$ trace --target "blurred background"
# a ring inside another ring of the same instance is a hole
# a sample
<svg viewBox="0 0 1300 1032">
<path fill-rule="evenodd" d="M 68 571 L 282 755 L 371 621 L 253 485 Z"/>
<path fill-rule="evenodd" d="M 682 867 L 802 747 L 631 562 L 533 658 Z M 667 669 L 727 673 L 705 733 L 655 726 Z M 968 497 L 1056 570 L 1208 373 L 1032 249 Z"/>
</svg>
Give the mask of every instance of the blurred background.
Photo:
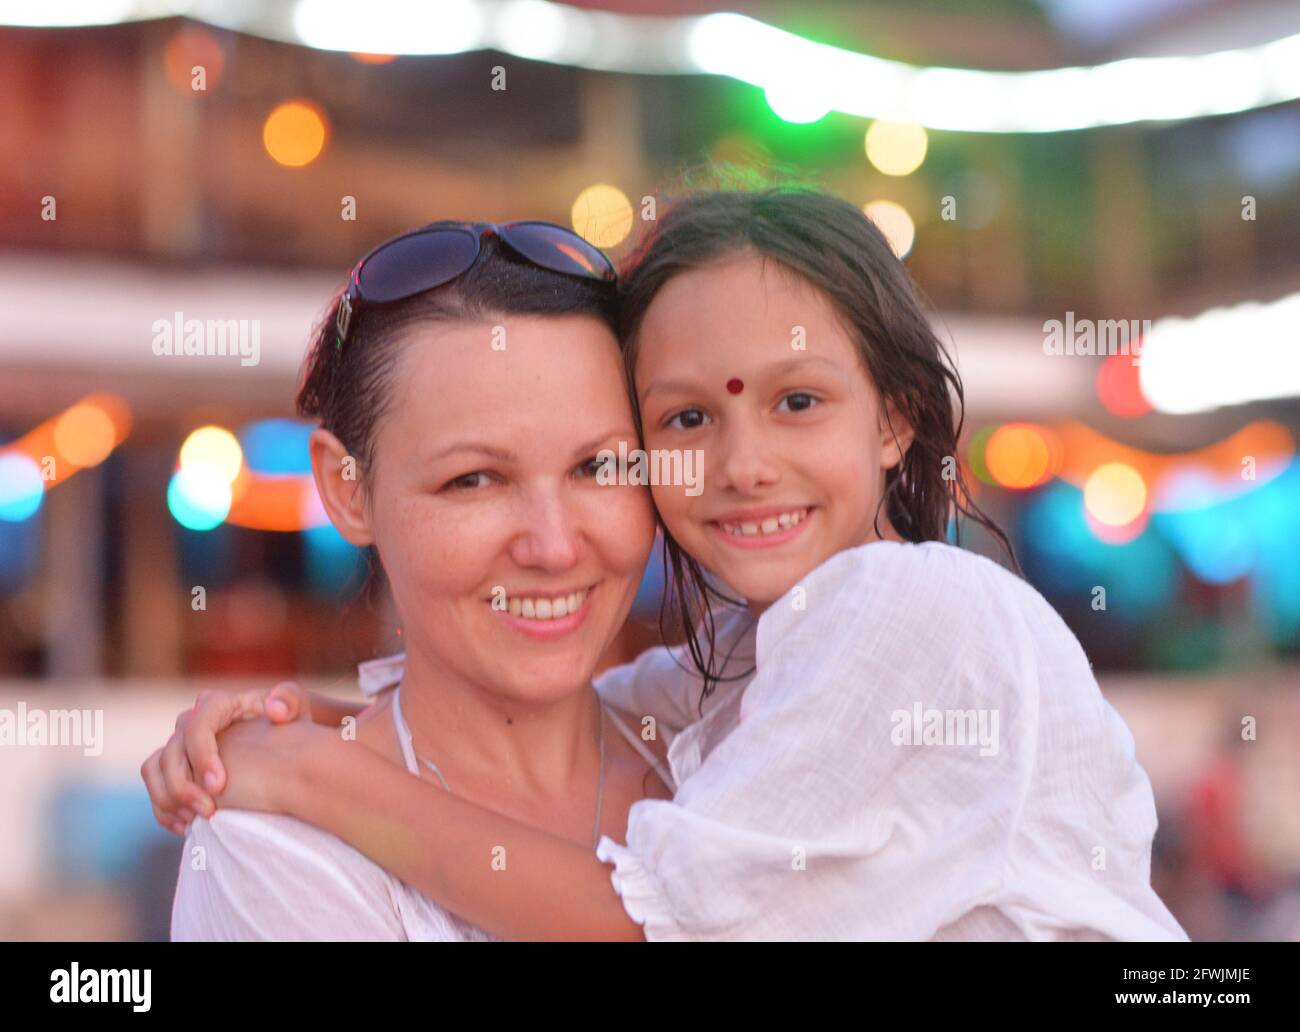
<svg viewBox="0 0 1300 1032">
<path fill-rule="evenodd" d="M 401 648 L 399 629 L 384 601 L 364 591 L 364 561 L 324 520 L 307 474 L 306 425 L 293 418 L 292 395 L 308 334 L 359 255 L 388 236 L 438 217 L 541 218 L 569 224 L 618 258 L 685 171 L 720 164 L 815 183 L 863 207 L 881 226 L 929 298 L 967 384 L 962 456 L 980 504 L 1009 529 L 1027 574 L 1078 633 L 1107 696 L 1130 723 L 1161 810 L 1152 881 L 1193 938 L 1300 939 L 1300 171 L 1300 7 L 1291 0 L 825 0 L 794 5 L 744 0 L 447 0 L 439 2 L 0 0 L 0 859 L 0 938 L 165 939 L 181 842 L 154 825 L 137 769 L 201 688 L 264 685 L 289 674 L 341 695 L 355 694 L 355 662 Z M 26 715 L 78 709 L 103 716 L 94 746 L 22 741 Z M 653 643 L 660 585 L 652 562 L 633 618 L 608 663 Z M 200 355 L 182 347 L 193 320 L 208 346 Z"/>
</svg>

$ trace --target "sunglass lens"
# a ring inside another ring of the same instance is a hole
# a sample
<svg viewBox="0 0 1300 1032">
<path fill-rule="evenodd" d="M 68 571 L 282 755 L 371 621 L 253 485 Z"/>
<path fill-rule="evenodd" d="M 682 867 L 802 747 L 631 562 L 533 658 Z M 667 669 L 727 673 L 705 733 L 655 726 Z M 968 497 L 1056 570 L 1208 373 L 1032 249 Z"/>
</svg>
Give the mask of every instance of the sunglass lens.
<svg viewBox="0 0 1300 1032">
<path fill-rule="evenodd" d="M 404 299 L 448 282 L 466 271 L 472 264 L 478 252 L 478 237 L 471 231 L 457 227 L 414 234 L 400 238 L 379 249 L 363 263 L 359 275 L 359 282 L 364 297 L 369 301 L 386 302 Z"/>
<path fill-rule="evenodd" d="M 505 230 L 509 244 L 536 264 L 555 271 L 601 279 L 612 278 L 613 265 L 604 253 L 575 234 L 558 226 L 541 223 L 514 223 Z"/>
</svg>

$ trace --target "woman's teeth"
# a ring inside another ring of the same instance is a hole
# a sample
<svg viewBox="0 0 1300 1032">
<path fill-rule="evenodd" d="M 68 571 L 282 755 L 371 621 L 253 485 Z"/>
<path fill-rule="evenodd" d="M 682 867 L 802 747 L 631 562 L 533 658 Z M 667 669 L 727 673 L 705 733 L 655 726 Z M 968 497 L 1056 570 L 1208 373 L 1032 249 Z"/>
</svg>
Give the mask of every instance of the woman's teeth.
<svg viewBox="0 0 1300 1032">
<path fill-rule="evenodd" d="M 546 620 L 560 618 L 575 612 L 583 605 L 588 593 L 588 588 L 570 594 L 551 598 L 537 597 L 508 597 L 507 609 L 510 615 L 530 619 Z"/>
<path fill-rule="evenodd" d="M 729 523 L 719 522 L 719 526 L 727 533 L 737 536 L 758 536 L 776 533 L 794 526 L 801 522 L 809 514 L 810 508 L 803 508 L 771 516 L 758 523 Z"/>
</svg>

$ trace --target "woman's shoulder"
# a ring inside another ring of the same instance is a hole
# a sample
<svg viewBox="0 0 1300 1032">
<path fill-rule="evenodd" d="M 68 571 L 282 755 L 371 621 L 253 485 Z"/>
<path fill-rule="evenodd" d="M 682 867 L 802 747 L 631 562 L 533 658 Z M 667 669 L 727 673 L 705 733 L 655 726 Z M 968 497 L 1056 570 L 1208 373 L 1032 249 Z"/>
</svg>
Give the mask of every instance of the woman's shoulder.
<svg viewBox="0 0 1300 1032">
<path fill-rule="evenodd" d="M 210 818 L 196 817 L 190 826 L 186 841 L 187 847 L 200 846 L 209 854 L 216 853 L 239 860 L 241 866 L 256 864 L 263 867 L 273 860 L 320 868 L 329 867 L 353 877 L 363 877 L 378 881 L 389 877 L 385 871 L 364 855 L 333 834 L 292 816 L 239 809 L 218 809 Z"/>
</svg>

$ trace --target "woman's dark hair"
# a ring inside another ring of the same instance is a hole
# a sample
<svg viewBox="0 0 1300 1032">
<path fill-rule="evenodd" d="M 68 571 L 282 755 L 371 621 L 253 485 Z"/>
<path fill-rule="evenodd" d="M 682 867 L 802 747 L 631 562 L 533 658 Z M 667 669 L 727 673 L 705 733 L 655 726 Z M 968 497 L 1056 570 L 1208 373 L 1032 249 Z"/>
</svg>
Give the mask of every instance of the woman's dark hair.
<svg viewBox="0 0 1300 1032">
<path fill-rule="evenodd" d="M 346 342 L 338 347 L 335 325 L 341 295 L 336 295 L 315 330 L 302 370 L 296 408 L 301 416 L 314 418 L 341 441 L 364 474 L 373 469 L 375 431 L 390 406 L 395 368 L 403 346 L 412 346 L 406 331 L 420 324 L 494 318 L 514 314 L 591 315 L 616 330 L 616 292 L 611 284 L 569 276 L 533 265 L 514 254 L 493 235 L 482 239 L 479 258 L 469 271 L 449 283 L 398 302 L 360 305 L 355 310 Z M 368 577 L 362 586 L 374 601 L 386 582 L 377 549 L 367 548 Z M 357 482 L 365 489 L 364 475 Z M 450 221 L 435 224 L 460 225 Z"/>
<path fill-rule="evenodd" d="M 340 299 L 336 296 L 316 329 L 304 364 L 296 408 L 301 416 L 315 418 L 342 442 L 364 472 L 373 468 L 373 446 L 377 426 L 390 405 L 393 372 L 406 331 L 415 324 L 492 318 L 515 314 L 587 314 L 598 318 L 612 329 L 616 329 L 616 293 L 610 284 L 570 276 L 538 267 L 517 256 L 493 235 L 482 240 L 480 256 L 473 267 L 454 281 L 396 303 L 358 305 L 345 344 L 336 346 L 335 323 Z"/>
<path fill-rule="evenodd" d="M 885 490 L 874 518 L 878 534 L 881 507 L 900 536 L 911 542 L 946 541 L 950 517 L 960 542 L 960 518 L 972 520 L 994 535 L 1019 569 L 1007 535 L 972 500 L 957 457 L 963 421 L 964 393 L 956 367 L 927 319 L 918 289 L 878 228 L 855 205 L 804 185 L 755 189 L 692 190 L 669 204 L 627 261 L 621 278 L 619 330 L 638 428 L 641 420 L 633 382 L 640 326 L 651 301 L 674 276 L 748 249 L 777 262 L 826 294 L 850 331 L 866 370 L 882 401 L 892 402 L 916 432 L 900 463 L 886 472 Z M 710 599 L 736 605 L 709 581 L 700 565 L 681 548 L 664 526 L 665 575 L 673 588 L 666 595 L 683 629 L 690 655 L 706 681 L 701 703 L 719 680 L 721 667 L 715 663 L 715 634 Z"/>
</svg>

